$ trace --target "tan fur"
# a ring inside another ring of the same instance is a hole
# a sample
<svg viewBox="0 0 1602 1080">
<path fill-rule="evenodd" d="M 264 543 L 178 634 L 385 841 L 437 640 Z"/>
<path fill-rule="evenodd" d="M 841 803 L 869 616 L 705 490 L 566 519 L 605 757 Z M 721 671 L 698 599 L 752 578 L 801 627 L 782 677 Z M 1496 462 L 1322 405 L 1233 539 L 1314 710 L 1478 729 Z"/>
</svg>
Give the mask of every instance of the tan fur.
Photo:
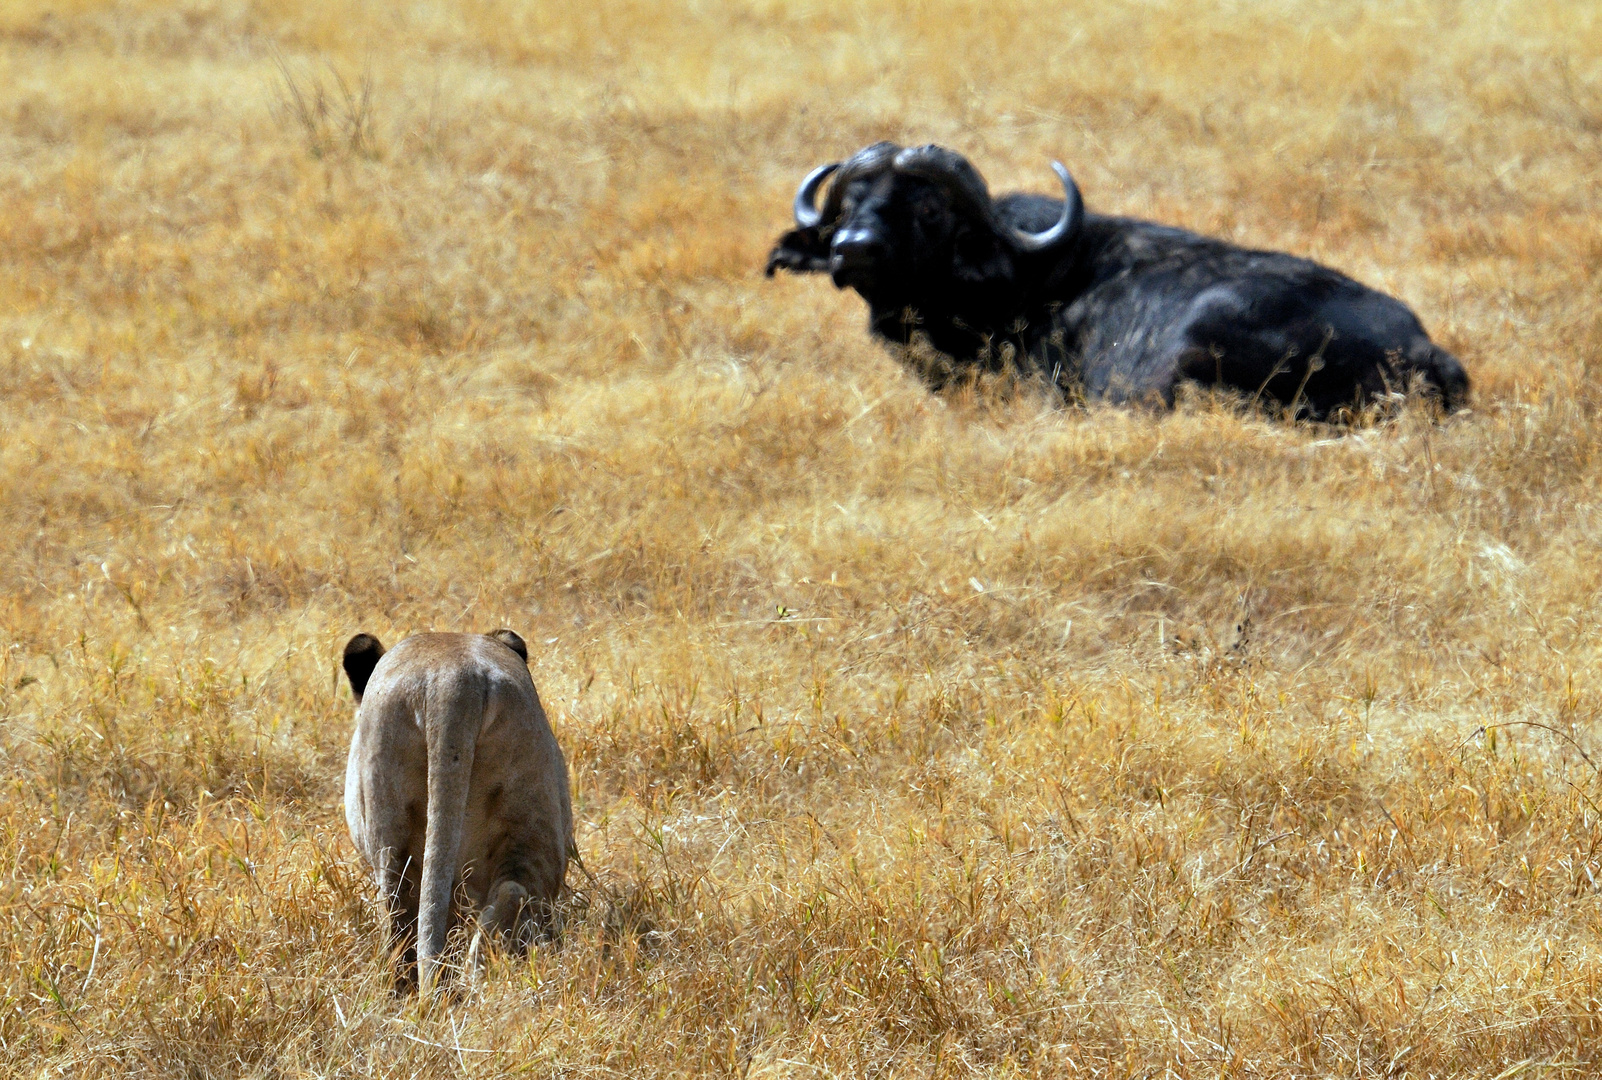
<svg viewBox="0 0 1602 1080">
<path fill-rule="evenodd" d="M 564 881 L 572 824 L 567 767 L 544 713 L 516 635 L 502 630 L 496 636 L 436 633 L 411 636 L 386 653 L 376 639 L 360 634 L 347 646 L 345 663 L 358 704 L 345 788 L 346 817 L 354 843 L 372 866 L 390 916 L 393 947 L 416 941 L 417 976 L 424 989 L 433 986 L 453 916 L 453 899 L 476 913 L 481 927 L 524 946 L 536 930 L 550 930 L 553 907 Z M 403 958 L 401 979 L 410 981 L 409 963 Z"/>
</svg>

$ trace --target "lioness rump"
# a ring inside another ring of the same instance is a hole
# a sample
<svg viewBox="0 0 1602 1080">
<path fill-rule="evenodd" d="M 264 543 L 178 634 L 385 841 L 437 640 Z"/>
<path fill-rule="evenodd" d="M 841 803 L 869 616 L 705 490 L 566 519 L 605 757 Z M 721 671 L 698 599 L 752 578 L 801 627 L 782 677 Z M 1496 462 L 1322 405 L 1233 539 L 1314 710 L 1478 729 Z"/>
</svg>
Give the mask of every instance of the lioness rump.
<svg viewBox="0 0 1602 1080">
<path fill-rule="evenodd" d="M 535 932 L 549 931 L 553 905 L 564 882 L 572 825 L 567 765 L 544 714 L 528 669 L 526 645 L 517 634 L 504 629 L 493 635 L 434 633 L 409 636 L 387 653 L 376 637 L 358 633 L 345 647 L 343 664 L 358 704 L 345 788 L 346 817 L 354 843 L 374 869 L 378 888 L 390 915 L 391 948 L 405 946 L 399 978 L 409 984 L 415 946 L 416 976 L 425 988 L 433 986 L 453 916 L 453 900 L 476 912 L 480 927 L 523 946 Z"/>
</svg>

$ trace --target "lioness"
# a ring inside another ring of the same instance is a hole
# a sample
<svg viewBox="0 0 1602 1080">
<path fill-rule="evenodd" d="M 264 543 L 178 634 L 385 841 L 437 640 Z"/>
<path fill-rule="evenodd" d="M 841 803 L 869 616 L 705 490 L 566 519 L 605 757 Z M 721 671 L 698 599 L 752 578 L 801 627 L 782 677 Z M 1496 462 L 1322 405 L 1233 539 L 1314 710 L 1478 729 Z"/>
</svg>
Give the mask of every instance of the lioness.
<svg viewBox="0 0 1602 1080">
<path fill-rule="evenodd" d="M 430 633 L 408 637 L 388 652 L 372 634 L 356 634 L 345 647 L 342 661 L 358 706 L 346 777 L 345 810 L 353 842 L 372 866 L 390 919 L 391 949 L 404 946 L 397 987 L 435 985 L 456 898 L 464 900 L 485 932 L 509 937 L 517 948 L 551 927 L 552 909 L 564 881 L 572 827 L 568 773 L 528 670 L 526 643 L 509 629 L 490 634 Z"/>
</svg>

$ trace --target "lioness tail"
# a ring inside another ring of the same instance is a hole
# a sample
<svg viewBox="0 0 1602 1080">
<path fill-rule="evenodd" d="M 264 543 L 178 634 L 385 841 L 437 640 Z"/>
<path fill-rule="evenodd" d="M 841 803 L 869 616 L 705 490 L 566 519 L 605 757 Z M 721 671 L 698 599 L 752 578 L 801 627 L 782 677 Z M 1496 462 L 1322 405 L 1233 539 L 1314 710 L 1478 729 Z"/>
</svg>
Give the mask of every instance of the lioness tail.
<svg viewBox="0 0 1602 1080">
<path fill-rule="evenodd" d="M 417 950 L 419 987 L 426 995 L 437 982 L 440 956 L 445 949 L 476 744 L 488 693 L 482 678 L 466 678 L 459 674 L 431 680 L 425 694 L 425 736 L 427 740 L 427 801 L 426 834 L 421 881 Z M 472 723 L 459 723 L 470 717 Z"/>
</svg>

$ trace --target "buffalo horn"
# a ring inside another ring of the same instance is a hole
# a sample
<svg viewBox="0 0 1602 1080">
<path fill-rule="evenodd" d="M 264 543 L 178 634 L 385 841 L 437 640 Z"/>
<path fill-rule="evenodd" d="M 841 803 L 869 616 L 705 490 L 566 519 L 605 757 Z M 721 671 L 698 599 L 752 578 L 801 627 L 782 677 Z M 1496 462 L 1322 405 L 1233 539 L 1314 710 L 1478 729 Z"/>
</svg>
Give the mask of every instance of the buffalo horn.
<svg viewBox="0 0 1602 1080">
<path fill-rule="evenodd" d="M 1013 242 L 1021 251 L 1033 253 L 1046 250 L 1072 237 L 1077 233 L 1083 213 L 1083 201 L 1076 184 L 1065 167 L 1060 162 L 1054 161 L 1050 164 L 1062 183 L 1065 199 L 1061 215 L 1057 222 L 1043 232 L 1033 233 L 1020 229 L 1013 229 Z"/>
<path fill-rule="evenodd" d="M 836 162 L 817 167 L 804 178 L 796 193 L 793 207 L 795 221 L 799 228 L 805 229 L 814 228 L 822 222 L 824 215 L 816 207 L 817 192 L 825 180 L 840 167 L 840 163 Z"/>
</svg>

